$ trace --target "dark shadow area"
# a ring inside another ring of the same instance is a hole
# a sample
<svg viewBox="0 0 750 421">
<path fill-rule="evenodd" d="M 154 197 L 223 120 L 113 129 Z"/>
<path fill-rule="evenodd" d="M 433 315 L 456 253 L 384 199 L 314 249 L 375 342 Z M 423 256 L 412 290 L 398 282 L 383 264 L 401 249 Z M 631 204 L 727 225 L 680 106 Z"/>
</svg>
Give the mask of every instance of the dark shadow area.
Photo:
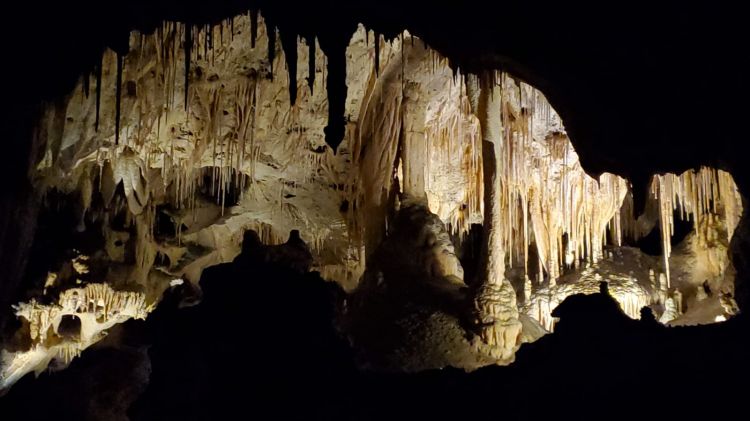
<svg viewBox="0 0 750 421">
<path fill-rule="evenodd" d="M 199 188 L 201 195 L 208 201 L 226 207 L 236 206 L 241 198 L 241 194 L 245 186 L 249 184 L 249 177 L 243 173 L 238 173 L 235 169 L 223 170 L 219 167 L 206 167 L 201 169 L 202 177 Z"/>
<path fill-rule="evenodd" d="M 338 286 L 324 281 L 316 274 L 290 269 L 282 256 L 298 261 L 293 245 L 299 238 L 293 234 L 287 246 L 266 247 L 257 242 L 257 237 L 245 240 L 244 251 L 234 262 L 206 269 L 202 278 L 203 300 L 198 306 L 177 310 L 183 295 L 190 295 L 189 287 L 170 290 L 164 303 L 148 318 L 147 327 L 152 346 L 149 352 L 153 366 L 150 387 L 131 410 L 133 420 L 195 419 L 218 419 L 235 416 L 255 418 L 265 414 L 275 419 L 301 418 L 318 412 L 322 418 L 339 418 L 345 415 L 347 405 L 335 397 L 345 395 L 354 373 L 348 348 L 334 330 L 335 300 L 340 299 Z"/>
<path fill-rule="evenodd" d="M 634 242 L 633 246 L 638 248 L 645 253 L 655 257 L 663 255 L 661 235 L 660 230 L 657 224 L 647 235 Z M 673 248 L 680 244 L 694 229 L 694 222 L 689 219 L 681 219 L 679 210 L 675 210 L 673 214 L 674 232 L 670 239 L 670 243 Z"/>
<path fill-rule="evenodd" d="M 744 412 L 749 350 L 744 315 L 718 325 L 686 328 L 665 328 L 647 317 L 642 322 L 627 318 L 607 293 L 571 296 L 552 313 L 559 319 L 556 332 L 520 349 L 515 363 L 507 367 L 486 367 L 471 373 L 450 369 L 412 374 L 383 374 L 355 371 L 351 351 L 335 327 L 336 305 L 343 298 L 336 284 L 326 283 L 316 273 L 302 273 L 268 261 L 266 246 L 249 244 L 235 262 L 207 269 L 201 281 L 204 292 L 202 304 L 178 310 L 182 298 L 193 294 L 188 287 L 170 289 L 163 302 L 146 322 L 128 322 L 124 327 L 124 347 L 117 350 L 104 347 L 87 351 L 66 370 L 34 380 L 32 374 L 25 377 L 0 402 L 2 420 L 87 419 L 86 414 L 114 414 L 127 403 L 131 420 L 308 419 L 343 420 L 428 419 L 594 419 L 626 418 L 635 419 L 715 419 Z M 144 384 L 150 363 L 150 384 Z"/>
<path fill-rule="evenodd" d="M 42 100 L 60 104 L 82 74 L 88 77 L 92 96 L 96 93 L 95 72 L 103 49 L 110 47 L 123 54 L 127 52 L 130 29 L 150 33 L 165 20 L 181 20 L 199 27 L 254 10 L 255 19 L 259 8 L 268 24 L 278 27 L 289 58 L 294 56 L 286 41 L 300 34 L 309 40 L 316 36 L 327 57 L 326 89 L 329 97 L 329 124 L 325 131 L 331 148 L 343 139 L 346 92 L 346 46 L 358 22 L 391 39 L 407 29 L 450 60 L 451 66 L 463 74 L 491 69 L 504 69 L 540 89 L 560 114 L 584 168 L 593 176 L 607 170 L 629 178 L 637 191 L 635 208 L 639 210 L 651 174 L 668 171 L 677 173 L 704 164 L 731 171 L 741 190 L 747 194 L 750 181 L 743 139 L 747 138 L 748 56 L 739 52 L 745 48 L 746 18 L 739 5 L 674 4 L 632 1 L 612 12 L 605 3 L 595 7 L 583 3 L 553 2 L 542 7 L 533 2 L 497 2 L 467 1 L 440 7 L 429 1 L 380 1 L 314 2 L 255 0 L 179 1 L 174 0 L 118 1 L 113 10 L 87 1 L 58 2 L 35 0 L 10 4 L 3 27 L 7 56 L 16 64 L 3 67 L 6 87 L 3 127 L 4 145 L 0 175 L 6 186 L 0 193 L 0 274 L 0 325 L 7 319 L 9 306 L 27 285 L 23 281 L 40 207 L 27 173 L 41 159 L 40 148 L 32 143 Z M 738 279 L 740 303 L 748 295 L 743 276 Z M 720 110 L 720 123 L 715 122 L 709 104 Z M 127 80 L 123 88 L 125 96 L 134 94 Z M 234 34 L 252 43 L 253 34 Z M 103 92 L 115 92 L 115 86 L 103 86 Z"/>
<path fill-rule="evenodd" d="M 717 5 L 630 4 L 613 12 L 600 6 L 559 2 L 548 8 L 533 2 L 466 2 L 445 6 L 430 2 L 362 1 L 336 2 L 139 0 L 108 5 L 81 1 L 59 2 L 31 1 L 7 5 L 4 24 L 8 65 L 3 67 L 6 84 L 0 202 L 0 326 L 11 313 L 10 305 L 46 272 L 40 261 L 60 261 L 72 258 L 53 254 L 78 234 L 61 230 L 76 226 L 76 214 L 44 215 L 27 174 L 40 157 L 31 142 L 41 101 L 65 96 L 82 73 L 92 73 L 106 45 L 124 53 L 131 28 L 151 32 L 164 19 L 181 19 L 201 26 L 258 7 L 284 37 L 316 35 L 328 58 L 329 127 L 325 128 L 332 147 L 343 138 L 345 93 L 345 47 L 358 21 L 392 39 L 406 28 L 447 57 L 456 69 L 472 71 L 503 68 L 541 89 L 562 117 L 584 168 L 594 175 L 606 170 L 629 177 L 641 192 L 651 174 L 708 164 L 731 171 L 745 197 L 749 197 L 750 173 L 744 148 L 747 130 L 748 67 L 746 14 Z M 132 420 L 253 419 L 495 419 L 746 419 L 749 364 L 746 314 L 714 326 L 670 328 L 626 318 L 606 295 L 572 296 L 558 308 L 558 331 L 520 349 L 511 367 L 488 367 L 469 374 L 449 369 L 412 375 L 357 373 L 346 343 L 333 324 L 341 292 L 314 274 L 301 274 L 276 263 L 285 259 L 246 256 L 247 260 L 208 269 L 203 278 L 204 296 L 201 305 L 179 309 L 186 291 L 173 290 L 146 322 L 127 322 L 121 329 L 123 347 L 93 347 L 60 373 L 25 376 L 0 402 L 0 420 L 53 420 L 118 419 L 128 407 Z M 738 267 L 737 296 L 740 306 L 748 302 L 749 223 L 742 222 L 733 241 L 733 263 Z M 662 253 L 657 229 L 646 240 L 654 255 Z"/>
<path fill-rule="evenodd" d="M 481 243 L 483 235 L 482 226 L 481 224 L 472 224 L 470 229 L 467 233 L 465 237 L 460 251 L 459 258 L 462 268 L 464 268 L 464 278 L 468 285 L 475 281 L 478 271 L 481 252 Z M 455 244 L 458 242 L 454 240 L 453 243 Z"/>
<path fill-rule="evenodd" d="M 121 420 L 124 413 L 132 403 L 146 388 L 149 378 L 150 364 L 143 333 L 145 323 L 130 321 L 110 334 L 124 334 L 123 344 L 117 348 L 102 346 L 96 346 L 86 351 L 82 357 L 74 359 L 68 368 L 56 373 L 43 372 L 37 379 L 32 372 L 22 378 L 4 397 L 0 397 L 0 415 L 4 421 L 29 420 Z M 49 367 L 60 366 L 54 362 Z"/>
</svg>

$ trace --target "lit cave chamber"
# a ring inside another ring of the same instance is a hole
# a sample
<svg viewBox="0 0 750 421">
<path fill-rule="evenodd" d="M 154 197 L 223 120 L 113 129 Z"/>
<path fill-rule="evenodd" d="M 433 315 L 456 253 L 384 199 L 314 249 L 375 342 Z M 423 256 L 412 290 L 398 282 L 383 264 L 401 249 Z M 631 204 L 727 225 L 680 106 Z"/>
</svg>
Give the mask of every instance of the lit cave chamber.
<svg viewBox="0 0 750 421">
<path fill-rule="evenodd" d="M 243 285 L 212 305 L 248 319 L 219 319 L 245 328 L 213 327 L 242 347 L 253 341 L 295 350 L 278 351 L 291 360 L 307 352 L 305 315 L 290 315 L 319 302 L 331 303 L 330 325 L 343 350 L 335 357 L 351 361 L 353 373 L 419 373 L 451 367 L 468 376 L 482 373 L 481 367 L 513 365 L 518 353 L 565 328 L 566 306 L 588 298 L 616 313 L 621 326 L 647 326 L 654 335 L 668 335 L 682 327 L 714 324 L 732 319 L 740 312 L 735 299 L 735 271 L 730 245 L 743 213 L 743 199 L 730 172 L 705 165 L 678 173 L 654 173 L 644 190 L 636 190 L 628 179 L 606 172 L 593 177 L 583 168 L 561 118 L 541 91 L 507 70 L 464 71 L 408 30 L 388 38 L 359 24 L 345 49 L 346 89 L 341 137 L 331 146 L 328 58 L 315 37 L 298 37 L 268 24 L 261 13 L 251 12 L 207 26 L 165 22 L 149 33 L 131 32 L 126 54 L 108 50 L 65 97 L 44 104 L 34 133 L 29 178 L 40 204 L 38 229 L 27 267 L 25 295 L 11 306 L 16 319 L 6 330 L 0 373 L 0 387 L 11 400 L 15 384 L 26 376 L 24 387 L 34 391 L 34 374 L 52 382 L 101 349 L 130 348 L 127 328 L 136 320 L 173 330 L 164 320 L 208 312 L 211 290 L 225 283 Z M 156 360 L 152 371 L 122 375 L 143 386 L 120 393 L 133 418 L 158 384 Z M 283 275 L 302 279 L 303 297 L 287 292 L 264 296 Z M 288 342 L 274 345 L 246 321 L 262 317 Z M 212 364 L 242 365 L 242 354 L 226 351 L 227 361 Z M 267 299 L 275 310 L 259 316 L 252 308 Z M 600 313 L 581 314 L 597 329 L 611 329 L 597 321 Z M 111 414 L 97 407 L 92 419 L 124 419 Z M 215 341 L 204 331 L 189 341 Z M 330 294 L 308 291 L 312 284 Z"/>
</svg>

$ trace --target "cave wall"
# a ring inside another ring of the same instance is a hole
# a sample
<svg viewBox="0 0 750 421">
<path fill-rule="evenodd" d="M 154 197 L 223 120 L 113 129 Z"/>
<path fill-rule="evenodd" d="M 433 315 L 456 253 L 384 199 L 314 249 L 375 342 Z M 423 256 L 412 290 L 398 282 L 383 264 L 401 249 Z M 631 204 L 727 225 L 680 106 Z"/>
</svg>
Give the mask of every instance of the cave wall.
<svg viewBox="0 0 750 421">
<path fill-rule="evenodd" d="M 217 26 L 163 26 L 141 21 L 153 38 L 131 35 L 126 42 L 86 41 L 84 29 L 74 29 L 86 52 L 110 43 L 118 52 L 109 49 L 68 92 L 77 65 L 58 60 L 59 73 L 46 81 L 37 66 L 24 78 L 44 80 L 25 93 L 13 86 L 10 98 L 27 96 L 11 115 L 11 155 L 30 158 L 33 184 L 41 191 L 53 189 L 80 196 L 84 224 L 101 209 L 94 197 L 104 184 L 105 198 L 118 195 L 116 185 L 123 181 L 124 199 L 119 205 L 135 215 L 135 264 L 123 281 L 139 283 L 150 297 L 157 297 L 170 276 L 197 282 L 204 267 L 231 260 L 237 254 L 243 229 L 258 229 L 267 243 L 281 243 L 290 229 L 306 227 L 319 269 L 325 276 L 353 286 L 363 269 L 364 253 L 357 241 L 363 238 L 375 248 L 384 237 L 394 191 L 405 192 L 429 202 L 431 210 L 458 232 L 481 218 L 480 168 L 474 154 L 478 131 L 464 74 L 468 70 L 488 67 L 510 69 L 520 78 L 537 82 L 559 112 L 579 156 L 581 168 L 599 176 L 605 169 L 630 177 L 638 197 L 647 175 L 710 163 L 732 172 L 741 190 L 748 180 L 738 154 L 728 153 L 744 134 L 736 125 L 741 106 L 732 106 L 730 89 L 709 89 L 715 68 L 704 69 L 702 78 L 677 77 L 663 88 L 665 69 L 658 69 L 655 76 L 632 75 L 614 82 L 600 75 L 586 85 L 582 80 L 591 75 L 591 68 L 574 75 L 572 70 L 549 64 L 562 57 L 537 43 L 551 38 L 544 30 L 524 38 L 510 33 L 517 27 L 438 33 L 421 23 L 440 14 L 433 10 L 421 15 L 406 7 L 403 22 L 413 22 L 413 36 L 360 5 L 344 9 L 353 16 L 372 14 L 373 31 L 353 27 L 351 19 L 321 30 L 334 14 L 314 24 L 287 17 L 272 6 L 253 28 L 253 15 L 223 21 Z M 27 183 L 25 159 L 16 159 L 4 168 L 13 187 L 3 192 L 2 261 L 9 270 L 3 274 L 0 305 L 15 301 L 33 237 L 39 200 Z M 156 216 L 146 203 L 172 206 L 169 216 L 179 232 L 177 244 L 159 245 L 147 231 Z M 745 222 L 740 221 L 732 244 L 739 305 L 746 305 Z M 700 101 L 721 103 L 721 124 L 706 123 L 682 83 L 699 92 Z M 246 174 L 254 191 L 230 206 L 221 203 L 231 185 L 242 182 L 235 174 Z M 542 244 L 554 235 L 539 234 L 533 241 L 545 251 L 542 264 L 549 272 L 563 256 L 554 243 Z M 245 158 L 237 143 L 246 137 L 248 125 L 257 126 L 264 141 Z M 484 39 L 503 36 L 519 45 L 540 47 L 535 57 L 515 46 L 495 46 Z M 742 65 L 716 52 L 711 57 L 733 69 L 721 75 L 731 82 Z M 568 64 L 598 47 L 585 44 L 560 61 Z M 643 112 L 644 96 L 661 105 L 658 112 Z M 616 53 L 591 66 L 595 70 L 621 59 Z M 29 105 L 46 96 L 60 98 L 39 109 Z M 191 199 L 205 218 L 183 213 Z M 192 41 L 186 62 L 182 40 L 189 29 Z M 150 287 L 150 270 L 161 271 L 158 288 Z M 458 50 L 448 40 L 465 38 L 470 48 Z M 349 211 L 357 206 L 373 211 L 363 218 Z M 683 46 L 667 56 L 682 64 Z M 39 116 L 44 123 L 33 133 L 28 122 Z M 423 139 L 439 139 L 437 148 L 424 148 Z M 578 41 L 581 34 L 572 30 L 562 41 Z M 717 42 L 719 52 L 727 53 L 732 42 Z M 171 32 L 175 43 L 172 50 L 162 49 Z M 314 17 L 331 11 L 302 8 Z M 103 32 L 127 32 L 125 23 Z M 655 52 L 669 43 L 655 37 Z M 266 22 L 280 26 L 270 38 Z M 573 67 L 578 72 L 592 61 L 582 60 Z M 195 199 L 197 192 L 208 190 L 210 198 Z M 457 138 L 473 146 L 461 149 L 461 142 L 443 143 Z M 466 192 L 444 188 L 468 184 Z M 694 146 L 711 138 L 712 148 Z M 536 220 L 534 227 L 550 226 L 549 221 Z M 520 105 L 523 88 L 519 78 L 517 91 Z M 677 122 L 689 119 L 700 123 L 688 126 Z M 401 187 L 391 185 L 394 170 Z M 611 220 L 608 215 L 597 222 L 602 227 Z M 731 85 L 740 93 L 746 82 Z M 127 12 L 117 22 L 130 22 Z M 154 263 L 167 255 L 168 264 Z M 199 245 L 197 252 L 182 243 Z M 546 14 L 533 18 L 546 23 Z M 234 6 L 220 3 L 216 10 Z M 601 86 L 616 87 L 599 93 Z M 723 32 L 710 39 L 722 40 Z"/>
<path fill-rule="evenodd" d="M 299 230 L 312 247 L 314 268 L 349 290 L 359 281 L 369 250 L 375 250 L 387 235 L 392 211 L 410 202 L 425 205 L 460 237 L 485 214 L 483 176 L 484 165 L 477 118 L 470 98 L 476 80 L 451 68 L 448 60 L 405 31 L 391 42 L 359 25 L 347 47 L 348 88 L 345 136 L 335 152 L 328 142 L 330 99 L 323 87 L 332 68 L 315 39 L 291 39 L 268 24 L 262 15 L 243 15 L 203 27 L 166 22 L 149 34 L 131 33 L 127 54 L 107 49 L 92 73 L 84 73 L 70 92 L 60 100 L 43 105 L 33 146 L 38 151 L 30 176 L 39 198 L 61 195 L 74 215 L 76 232 L 92 232 L 102 238 L 104 246 L 83 254 L 75 244 L 57 244 L 72 253 L 68 263 L 51 262 L 35 271 L 54 304 L 37 306 L 32 299 L 33 316 L 20 305 L 15 314 L 43 327 L 31 329 L 32 348 L 3 354 L 11 371 L 4 379 L 7 386 L 29 369 L 39 370 L 59 356 L 64 364 L 100 338 L 99 332 L 130 317 L 142 318 L 155 306 L 166 288 L 187 281 L 196 286 L 205 268 L 234 259 L 245 230 L 256 230 L 264 244 L 283 243 L 286 231 Z M 606 173 L 597 180 L 585 174 L 557 116 L 540 92 L 503 72 L 487 72 L 484 79 L 494 84 L 498 150 L 492 166 L 504 186 L 490 196 L 497 198 L 497 245 L 518 261 L 533 242 L 551 279 L 556 278 L 562 251 L 557 245 L 563 231 L 571 236 L 575 259 L 601 260 L 605 225 L 618 211 L 626 190 L 624 179 Z M 88 329 L 87 340 L 68 342 L 59 335 L 57 320 L 67 308 L 80 308 L 65 297 L 82 284 L 104 284 L 136 294 L 137 309 L 128 312 L 92 296 L 81 310 L 105 326 Z M 511 318 L 520 335 L 513 289 L 506 282 Z M 517 345 L 513 339 L 501 357 L 508 362 Z M 85 270 L 76 268 L 77 261 L 87 261 Z M 453 275 L 462 283 L 462 270 Z"/>
<path fill-rule="evenodd" d="M 675 12 L 671 7 L 650 5 L 646 14 L 641 4 L 634 4 L 617 14 L 605 14 L 585 6 L 563 5 L 535 9 L 525 5 L 503 5 L 505 14 L 516 17 L 496 26 L 497 8 L 474 3 L 448 8 L 426 7 L 418 1 L 409 4 L 353 2 L 335 7 L 327 5 L 229 1 L 207 3 L 133 2 L 113 14 L 79 1 L 62 5 L 43 2 L 24 2 L 2 28 L 10 35 L 24 33 L 23 38 L 6 46 L 19 63 L 25 63 L 24 72 L 14 72 L 8 95 L 11 155 L 26 156 L 34 106 L 40 98 L 56 98 L 70 89 L 79 73 L 93 68 L 105 44 L 125 51 L 128 30 L 135 27 L 152 31 L 163 18 L 175 18 L 203 24 L 259 5 L 278 25 L 304 35 L 318 34 L 323 49 L 341 54 L 358 20 L 390 36 L 407 27 L 459 66 L 469 69 L 504 66 L 542 88 L 562 116 L 586 170 L 596 173 L 606 169 L 629 177 L 641 191 L 653 172 L 682 169 L 710 163 L 732 171 L 741 189 L 748 183 L 739 154 L 731 153 L 745 132 L 737 116 L 744 110 L 739 100 L 747 90 L 747 60 L 736 53 L 743 26 L 735 21 L 741 15 L 722 9 L 703 10 L 687 5 Z M 23 263 L 23 248 L 14 247 L 16 235 L 8 235 L 3 251 L 4 258 Z M 13 203 L 7 209 L 32 209 L 22 195 L 12 194 L 13 189 L 4 189 L 4 203 Z M 8 180 L 20 180 L 26 160 L 7 158 Z M 14 269 L 3 275 L 4 297 L 13 296 L 19 277 Z M 333 102 L 343 102 L 342 81 L 329 85 Z M 702 104 L 714 104 L 723 124 L 714 124 Z M 644 97 L 657 106 L 658 112 L 642 112 Z M 712 148 L 699 147 L 710 140 Z M 559 22 L 565 22 L 565 30 L 559 30 Z M 434 25 L 449 20 L 452 25 Z M 731 89 L 717 89 L 718 83 Z M 600 19 L 587 19 L 592 13 Z M 32 21 L 35 29 L 27 30 Z"/>
</svg>

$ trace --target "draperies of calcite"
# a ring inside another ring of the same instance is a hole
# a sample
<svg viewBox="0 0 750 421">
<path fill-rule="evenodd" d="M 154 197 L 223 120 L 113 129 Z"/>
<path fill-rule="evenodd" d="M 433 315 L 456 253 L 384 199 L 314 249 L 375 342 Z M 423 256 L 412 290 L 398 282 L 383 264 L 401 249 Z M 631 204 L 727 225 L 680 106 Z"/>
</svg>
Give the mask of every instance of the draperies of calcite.
<svg viewBox="0 0 750 421">
<path fill-rule="evenodd" d="M 84 287 L 64 290 L 60 295 L 56 303 L 46 305 L 33 301 L 19 304 L 16 308 L 16 313 L 28 326 L 29 349 L 14 352 L 2 351 L 2 364 L 0 374 L 0 393 L 29 372 L 34 371 L 38 374 L 45 370 L 53 357 L 66 365 L 86 348 L 102 339 L 106 334 L 106 330 L 117 324 L 130 319 L 145 319 L 154 306 L 147 304 L 144 293 L 115 291 L 108 284 L 89 284 Z M 74 334 L 63 333 L 60 328 L 64 316 L 73 317 L 80 322 L 80 330 Z"/>
<path fill-rule="evenodd" d="M 131 243 L 135 262 L 118 281 L 143 287 L 150 302 L 166 279 L 182 279 L 197 283 L 204 268 L 235 258 L 244 229 L 255 229 L 264 243 L 279 244 L 295 228 L 311 246 L 316 270 L 350 290 L 355 287 L 367 263 L 366 259 L 388 233 L 389 220 L 403 201 L 425 205 L 447 225 L 460 243 L 474 222 L 491 226 L 492 263 L 482 269 L 484 280 L 499 280 L 505 267 L 528 267 L 531 247 L 538 259 L 537 283 L 526 282 L 528 295 L 545 284 L 553 286 L 564 269 L 601 260 L 608 231 L 615 246 L 635 230 L 634 216 L 627 213 L 627 180 L 605 172 L 596 179 L 584 173 L 560 119 L 541 92 L 507 73 L 465 74 L 408 31 L 389 41 L 359 25 L 346 50 L 346 132 L 335 154 L 324 140 L 329 108 L 326 93 L 327 57 L 314 38 L 281 43 L 277 32 L 259 17 L 255 23 L 246 15 L 214 25 L 195 27 L 167 21 L 150 34 L 131 33 L 128 55 L 106 50 L 99 65 L 65 98 L 45 108 L 35 138 L 43 152 L 31 177 L 40 195 L 55 189 L 80 200 L 79 230 L 97 229 L 92 220 L 100 221 L 109 263 L 125 265 L 124 242 Z M 672 210 L 678 207 L 698 220 L 709 213 L 722 215 L 730 239 L 742 212 L 740 197 L 729 173 L 703 168 L 698 172 L 655 177 L 652 192 L 657 204 L 668 281 Z M 513 289 L 484 282 L 492 299 L 477 301 L 487 314 L 516 321 Z M 482 117 L 477 115 L 481 91 L 480 80 L 490 81 L 493 94 L 484 99 L 493 109 Z M 175 238 L 158 238 L 153 234 L 159 217 L 166 217 L 174 226 Z M 109 222 L 124 210 L 129 231 L 115 230 Z M 491 137 L 494 158 L 488 157 L 483 143 Z M 236 203 L 228 203 L 228 191 L 241 191 Z M 485 342 L 510 343 L 515 339 L 489 339 Z M 503 302 L 503 311 L 489 308 Z M 483 168 L 491 160 L 495 168 Z"/>
<path fill-rule="evenodd" d="M 696 230 L 699 225 L 698 221 L 713 215 L 721 215 L 724 221 L 728 243 L 732 236 L 742 213 L 742 202 L 739 191 L 730 174 L 724 171 L 706 167 L 702 167 L 697 171 L 689 170 L 679 175 L 671 174 L 657 175 L 653 177 L 651 184 L 651 193 L 658 204 L 659 226 L 662 242 L 664 265 L 667 277 L 667 286 L 670 284 L 669 258 L 671 253 L 671 238 L 674 233 L 674 218 L 673 213 L 679 209 L 681 219 L 692 217 Z M 705 243 L 712 239 L 706 238 L 706 234 L 701 232 L 701 240 Z"/>
</svg>

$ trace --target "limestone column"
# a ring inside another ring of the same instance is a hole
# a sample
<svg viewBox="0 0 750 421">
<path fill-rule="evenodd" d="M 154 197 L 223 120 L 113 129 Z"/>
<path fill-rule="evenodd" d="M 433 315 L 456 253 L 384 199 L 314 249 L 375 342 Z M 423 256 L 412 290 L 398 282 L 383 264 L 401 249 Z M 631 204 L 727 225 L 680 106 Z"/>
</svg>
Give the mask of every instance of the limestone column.
<svg viewBox="0 0 750 421">
<path fill-rule="evenodd" d="M 428 142 L 432 139 L 427 139 L 425 135 L 427 107 L 435 95 L 428 90 L 430 79 L 428 71 L 431 57 L 426 49 L 421 46 L 414 47 L 409 42 L 404 42 L 401 56 L 403 101 L 402 108 L 402 126 L 400 147 L 403 176 L 403 184 L 402 189 L 405 199 L 412 203 L 427 205 L 426 184 L 427 167 L 429 160 L 429 151 Z"/>
<path fill-rule="evenodd" d="M 405 198 L 414 203 L 427 204 L 425 185 L 426 167 L 429 153 L 425 131 L 425 104 L 420 104 L 420 92 L 418 86 L 414 84 L 407 84 L 404 94 L 402 141 L 401 157 L 404 181 L 402 187 Z"/>
<path fill-rule="evenodd" d="M 500 198 L 501 182 L 498 165 L 498 158 L 503 139 L 501 123 L 501 94 L 499 86 L 492 74 L 482 76 L 478 112 L 482 128 L 482 151 L 484 186 L 484 234 L 479 277 L 474 297 L 474 306 L 477 328 L 479 349 L 493 357 L 506 362 L 512 360 L 515 351 L 520 342 L 521 328 L 516 301 L 516 294 L 510 282 L 504 277 L 505 267 L 505 252 L 502 241 L 502 219 L 503 211 Z"/>
</svg>

